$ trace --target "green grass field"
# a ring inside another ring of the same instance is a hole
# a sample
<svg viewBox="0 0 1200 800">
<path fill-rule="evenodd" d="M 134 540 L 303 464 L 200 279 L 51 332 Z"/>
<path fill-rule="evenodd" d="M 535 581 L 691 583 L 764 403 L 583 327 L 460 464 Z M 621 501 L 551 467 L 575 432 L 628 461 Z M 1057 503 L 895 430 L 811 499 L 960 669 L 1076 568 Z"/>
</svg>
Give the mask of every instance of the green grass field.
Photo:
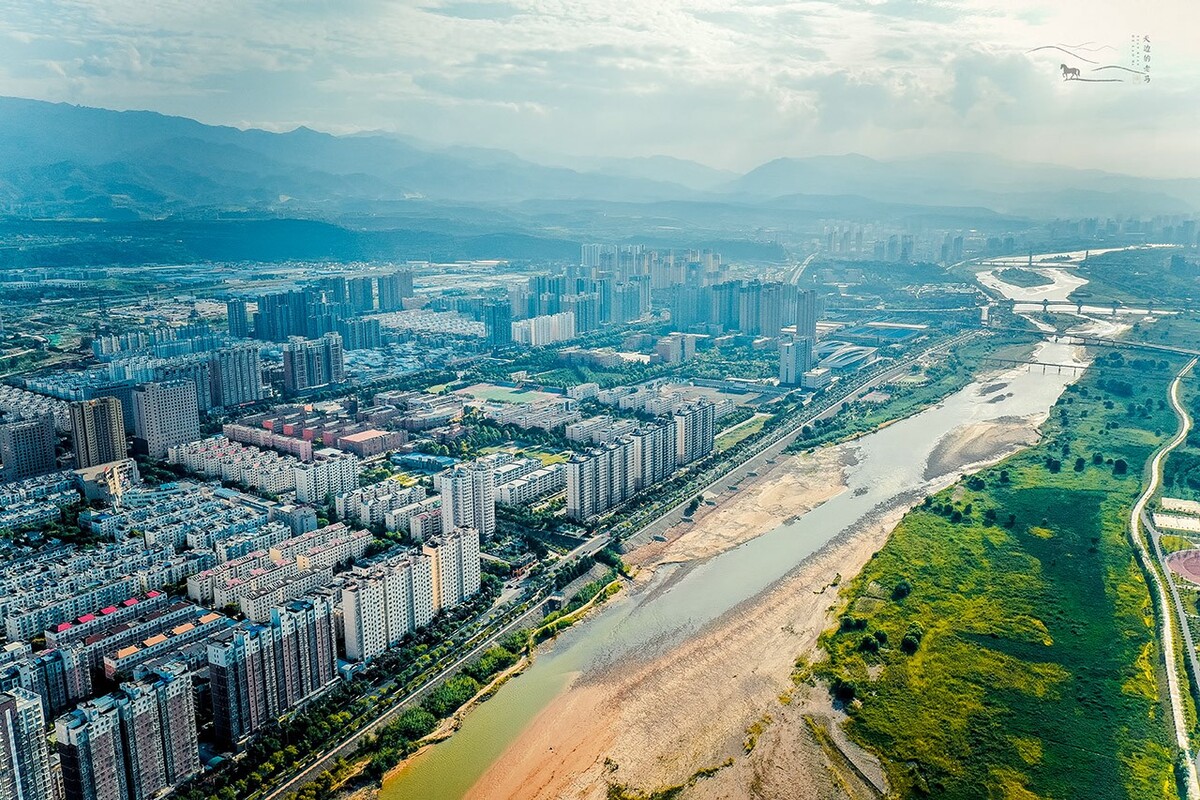
<svg viewBox="0 0 1200 800">
<path fill-rule="evenodd" d="M 484 383 L 480 383 L 459 390 L 455 393 L 467 395 L 477 400 L 489 400 L 502 403 L 519 404 L 526 404 L 555 399 L 560 396 L 534 390 L 521 390 Z"/>
<path fill-rule="evenodd" d="M 720 433 L 715 439 L 714 446 L 719 451 L 723 451 L 743 440 L 761 431 L 766 422 L 771 418 L 772 414 L 760 413 L 737 425 Z"/>
<path fill-rule="evenodd" d="M 1168 709 L 1158 701 L 1162 676 L 1149 594 L 1126 534 L 1128 511 L 1140 488 L 1145 459 L 1176 428 L 1171 410 L 1159 407 L 1174 369 L 1146 369 L 1133 397 L 1122 397 L 1101 387 L 1104 372 L 1090 371 L 1063 395 L 1043 429 L 1042 443 L 935 496 L 905 517 L 884 547 L 842 592 L 842 626 L 821 637 L 830 659 L 822 672 L 849 708 L 851 737 L 881 755 L 897 796 L 960 798 L 1131 798 L 1176 798 Z"/>
</svg>

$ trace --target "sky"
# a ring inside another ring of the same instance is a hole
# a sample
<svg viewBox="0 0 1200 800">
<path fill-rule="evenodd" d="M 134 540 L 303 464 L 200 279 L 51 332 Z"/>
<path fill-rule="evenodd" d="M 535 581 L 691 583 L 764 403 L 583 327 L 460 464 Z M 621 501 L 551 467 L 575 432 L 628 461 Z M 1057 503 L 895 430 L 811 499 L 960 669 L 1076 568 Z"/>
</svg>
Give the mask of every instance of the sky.
<svg viewBox="0 0 1200 800">
<path fill-rule="evenodd" d="M 0 0 L 0 94 L 118 109 L 146 109 L 196 118 L 207 123 L 286 130 L 302 125 L 334 133 L 385 130 L 440 143 L 497 147 L 545 162 L 569 157 L 672 155 L 739 172 L 778 157 L 856 152 L 878 158 L 902 158 L 943 151 L 973 152 L 1152 176 L 1200 176 L 1200 2 L 1196 0 L 693 0 L 203 0 Z M 1150 37 L 1150 81 L 1105 65 L 1130 65 L 1131 45 Z M 1059 64 L 1080 66 L 1080 78 L 1123 77 L 1124 82 L 1063 81 Z M 1082 44 L 1067 53 L 1033 47 Z"/>
</svg>

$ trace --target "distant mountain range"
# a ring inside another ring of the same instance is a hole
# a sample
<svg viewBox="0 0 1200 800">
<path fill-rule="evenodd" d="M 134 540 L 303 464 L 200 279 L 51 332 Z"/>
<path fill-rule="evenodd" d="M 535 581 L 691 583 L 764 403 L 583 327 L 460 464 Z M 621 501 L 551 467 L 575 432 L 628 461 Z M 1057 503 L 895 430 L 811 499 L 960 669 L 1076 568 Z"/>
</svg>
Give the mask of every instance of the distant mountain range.
<svg viewBox="0 0 1200 800">
<path fill-rule="evenodd" d="M 586 238 L 667 242 L 747 239 L 755 230 L 805 230 L 805 225 L 828 219 L 865 222 L 919 220 L 933 226 L 1010 230 L 1044 218 L 1188 213 L 1200 209 L 1200 179 L 1157 180 L 966 154 L 951 154 L 884 162 L 857 155 L 777 159 L 741 175 L 666 156 L 633 159 L 548 157 L 540 164 L 502 150 L 438 146 L 398 135 L 375 133 L 336 136 L 303 128 L 284 133 L 206 125 L 190 119 L 142 111 L 122 112 L 14 98 L 0 98 L 0 216 L 8 220 L 99 220 L 109 222 L 262 220 L 296 218 L 332 223 L 348 231 L 407 231 L 413 243 L 455 242 L 453 252 L 472 237 L 501 236 L 536 245 L 534 251 L 565 249 Z"/>
</svg>

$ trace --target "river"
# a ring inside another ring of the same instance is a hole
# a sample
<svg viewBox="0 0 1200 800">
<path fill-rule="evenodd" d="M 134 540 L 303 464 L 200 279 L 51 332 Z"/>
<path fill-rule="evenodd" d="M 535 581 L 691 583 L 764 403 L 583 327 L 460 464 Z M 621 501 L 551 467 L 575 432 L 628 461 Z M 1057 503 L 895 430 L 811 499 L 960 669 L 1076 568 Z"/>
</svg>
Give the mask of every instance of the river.
<svg viewBox="0 0 1200 800">
<path fill-rule="evenodd" d="M 382 795 L 386 800 L 458 800 L 546 705 L 575 680 L 632 660 L 650 658 L 673 647 L 744 602 L 757 597 L 828 542 L 869 517 L 877 509 L 907 496 L 918 497 L 934 485 L 945 485 L 945 476 L 925 477 L 928 460 L 938 443 L 964 426 L 1001 418 L 1045 414 L 1074 376 L 1065 371 L 1021 369 L 969 385 L 936 406 L 858 440 L 857 463 L 847 469 L 848 489 L 792 522 L 783 522 L 770 532 L 702 562 L 659 568 L 651 580 L 618 599 L 583 623 L 563 633 L 551 647 L 542 650 L 534 664 L 466 718 L 461 729 L 447 741 L 426 750 L 386 783 Z M 1044 343 L 1037 348 L 1035 360 L 1050 364 L 1079 364 L 1077 348 L 1061 343 Z"/>
</svg>

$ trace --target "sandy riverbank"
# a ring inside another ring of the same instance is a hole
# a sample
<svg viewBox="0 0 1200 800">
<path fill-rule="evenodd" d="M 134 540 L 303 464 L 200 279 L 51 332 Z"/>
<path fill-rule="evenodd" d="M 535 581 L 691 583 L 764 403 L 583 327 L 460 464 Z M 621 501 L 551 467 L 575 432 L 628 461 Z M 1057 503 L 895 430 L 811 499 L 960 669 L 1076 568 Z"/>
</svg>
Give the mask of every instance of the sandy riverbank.
<svg viewBox="0 0 1200 800">
<path fill-rule="evenodd" d="M 651 542 L 628 554 L 626 560 L 640 568 L 655 567 L 662 564 L 697 561 L 715 555 L 772 530 L 782 521 L 805 513 L 846 489 L 844 468 L 853 461 L 854 444 L 849 443 L 798 456 L 781 456 L 774 465 L 764 465 L 758 477 L 745 484 L 738 494 L 721 499 L 716 506 L 701 505 L 693 517 L 693 522 L 677 525 L 667 533 L 668 542 Z"/>
<path fill-rule="evenodd" d="M 922 498 L 913 495 L 879 510 L 856 529 L 830 543 L 757 598 L 730 611 L 698 635 L 652 661 L 618 664 L 603 674 L 579 681 L 548 706 L 466 795 L 473 800 L 500 798 L 604 798 L 611 782 L 647 791 L 683 783 L 697 771 L 734 759 L 732 765 L 684 791 L 685 798 L 830 798 L 847 796 L 827 767 L 827 756 L 804 723 L 805 715 L 833 715 L 824 697 L 797 698 L 796 704 L 784 707 L 778 697 L 791 688 L 790 676 L 797 656 L 812 655 L 819 634 L 829 626 L 839 580 L 853 577 L 879 548 L 908 508 Z M 629 555 L 647 573 L 659 566 L 701 560 L 769 531 L 790 516 L 801 514 L 845 489 L 843 467 L 854 462 L 855 444 L 850 442 L 801 456 L 785 456 L 737 494 L 670 533 L 671 542 L 650 544 Z M 1010 419 L 964 426 L 941 443 L 932 465 L 948 484 L 957 478 L 956 470 L 996 460 L 1036 439 L 1037 419 Z M 767 714 L 770 718 L 750 756 L 744 750 L 748 729 Z"/>
</svg>

